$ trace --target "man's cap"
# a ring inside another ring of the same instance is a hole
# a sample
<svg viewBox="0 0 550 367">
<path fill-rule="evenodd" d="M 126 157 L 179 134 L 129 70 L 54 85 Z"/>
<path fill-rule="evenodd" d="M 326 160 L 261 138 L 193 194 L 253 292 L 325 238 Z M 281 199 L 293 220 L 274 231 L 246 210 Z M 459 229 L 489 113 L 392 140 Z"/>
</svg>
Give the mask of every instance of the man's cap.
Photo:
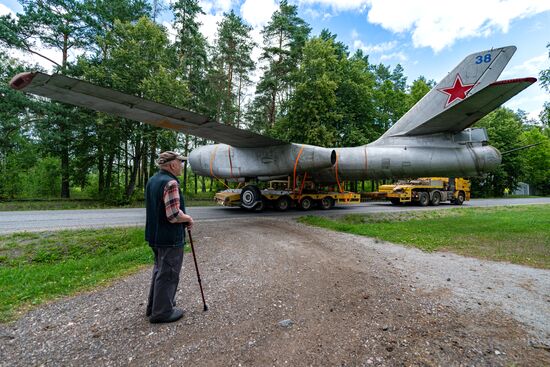
<svg viewBox="0 0 550 367">
<path fill-rule="evenodd" d="M 187 157 L 183 156 L 178 153 L 171 151 L 166 151 L 161 153 L 160 153 L 158 158 L 155 162 L 159 165 L 162 165 L 170 162 L 177 159 L 178 160 L 183 161 L 187 160 Z"/>
</svg>

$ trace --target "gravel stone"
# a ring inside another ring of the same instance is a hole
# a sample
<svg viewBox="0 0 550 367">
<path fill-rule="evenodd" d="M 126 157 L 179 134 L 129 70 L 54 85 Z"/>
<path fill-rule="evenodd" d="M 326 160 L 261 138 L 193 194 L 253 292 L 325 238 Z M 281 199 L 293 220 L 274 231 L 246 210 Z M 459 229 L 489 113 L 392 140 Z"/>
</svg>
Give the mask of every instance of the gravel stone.
<svg viewBox="0 0 550 367">
<path fill-rule="evenodd" d="M 279 321 L 279 323 L 278 323 L 280 326 L 288 328 L 289 327 L 293 325 L 293 321 L 289 319 L 284 319 L 286 320 Z"/>
</svg>

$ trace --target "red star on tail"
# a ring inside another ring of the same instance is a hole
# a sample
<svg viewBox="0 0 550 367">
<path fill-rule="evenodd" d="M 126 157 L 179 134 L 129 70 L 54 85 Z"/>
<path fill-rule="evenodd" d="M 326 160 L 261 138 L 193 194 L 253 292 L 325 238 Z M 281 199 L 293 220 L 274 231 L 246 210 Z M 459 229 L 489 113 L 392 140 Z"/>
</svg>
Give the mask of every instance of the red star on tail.
<svg viewBox="0 0 550 367">
<path fill-rule="evenodd" d="M 448 95 L 448 98 L 445 107 L 446 107 L 457 99 L 462 100 L 466 99 L 466 95 L 476 84 L 463 84 L 461 78 L 459 74 L 457 74 L 455 81 L 452 87 L 446 88 L 438 89 L 439 91 Z"/>
</svg>

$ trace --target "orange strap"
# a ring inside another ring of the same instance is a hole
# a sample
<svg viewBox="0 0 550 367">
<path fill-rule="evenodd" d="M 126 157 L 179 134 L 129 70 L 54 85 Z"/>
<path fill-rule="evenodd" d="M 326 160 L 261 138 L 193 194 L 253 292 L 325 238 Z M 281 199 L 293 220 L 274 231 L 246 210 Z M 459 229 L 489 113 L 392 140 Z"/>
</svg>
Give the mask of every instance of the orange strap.
<svg viewBox="0 0 550 367">
<path fill-rule="evenodd" d="M 213 152 L 212 153 L 210 159 L 210 172 L 211 176 L 220 182 L 228 189 L 230 189 L 230 187 L 222 180 L 217 177 L 213 172 L 213 162 L 216 154 L 217 148 L 218 150 L 219 145 L 216 145 Z"/>
<path fill-rule="evenodd" d="M 297 165 L 300 157 L 303 151 L 304 147 L 305 146 L 302 146 L 297 156 L 294 167 L 293 174 L 293 192 L 295 192 L 296 184 L 296 175 Z"/>
<path fill-rule="evenodd" d="M 307 172 L 305 172 L 304 175 L 301 185 L 300 190 L 298 195 L 299 195 L 300 198 L 302 194 L 302 193 L 305 183 L 307 176 Z"/>
<path fill-rule="evenodd" d="M 339 191 L 341 194 L 343 191 L 339 180 L 338 173 L 338 153 L 335 149 L 336 154 L 335 171 L 335 176 Z"/>
<path fill-rule="evenodd" d="M 232 169 L 232 163 L 230 150 L 231 148 L 232 147 L 228 146 L 228 155 L 230 167 L 230 178 L 233 178 Z"/>
</svg>

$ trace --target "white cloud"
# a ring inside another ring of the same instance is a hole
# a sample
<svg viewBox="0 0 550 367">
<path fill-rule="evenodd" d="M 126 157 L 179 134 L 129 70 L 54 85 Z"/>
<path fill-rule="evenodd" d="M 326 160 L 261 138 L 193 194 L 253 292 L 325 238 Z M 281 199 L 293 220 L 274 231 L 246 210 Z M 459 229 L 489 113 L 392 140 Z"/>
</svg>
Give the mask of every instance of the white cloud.
<svg viewBox="0 0 550 367">
<path fill-rule="evenodd" d="M 388 54 L 382 54 L 380 57 L 380 61 L 394 60 L 398 60 L 400 62 L 404 62 L 408 60 L 408 57 L 401 51 L 397 52 L 396 52 Z"/>
<path fill-rule="evenodd" d="M 415 1 L 399 0 L 371 0 L 371 7 L 368 14 L 368 21 L 374 24 L 378 24 L 384 28 L 397 33 L 408 31 L 412 32 L 412 39 L 415 47 L 431 47 L 436 53 L 453 44 L 456 40 L 469 37 L 486 37 L 495 32 L 507 33 L 511 20 L 527 17 L 550 10 L 550 2 L 537 0 L 483 0 L 464 0 L 460 2 L 451 2 L 436 0 Z"/>
<path fill-rule="evenodd" d="M 395 33 L 411 32 L 414 47 L 430 47 L 436 52 L 453 45 L 456 40 L 471 37 L 487 37 L 496 32 L 507 33 L 511 21 L 527 17 L 550 10 L 550 1 L 532 0 L 465 0 L 459 1 L 425 0 L 421 1 L 403 0 L 299 0 L 299 4 L 318 5 L 340 11 L 363 11 L 368 9 L 367 20 Z"/>
<path fill-rule="evenodd" d="M 222 12 L 213 14 L 209 13 L 198 15 L 198 21 L 201 23 L 200 28 L 201 33 L 203 34 L 211 45 L 213 45 L 215 41 L 218 24 L 222 20 L 223 16 Z"/>
<path fill-rule="evenodd" d="M 201 6 L 205 13 L 209 14 L 210 13 L 221 13 L 230 11 L 234 2 L 237 2 L 233 0 L 202 0 L 198 2 L 200 6 Z"/>
<path fill-rule="evenodd" d="M 10 57 L 20 60 L 29 65 L 39 65 L 50 72 L 54 68 L 54 63 L 50 62 L 43 57 L 41 57 L 35 54 L 16 49 L 8 49 L 7 52 Z M 56 62 L 61 63 L 61 53 L 49 48 L 45 48 L 38 46 L 35 51 Z M 15 12 L 4 4 L 0 4 L 0 15 L 6 15 L 10 14 L 12 17 L 17 18 L 17 16 Z M 74 51 L 68 55 L 75 57 Z"/>
<path fill-rule="evenodd" d="M 502 75 L 506 77 L 531 76 L 537 77 L 541 70 L 550 68 L 550 60 L 547 53 L 544 53 L 540 55 L 532 58 L 525 61 L 521 64 L 512 66 L 504 71 Z"/>
<path fill-rule="evenodd" d="M 205 14 L 198 15 L 197 20 L 201 23 L 200 30 L 201 32 L 206 38 L 211 45 L 214 44 L 217 30 L 218 24 L 222 19 L 224 13 L 228 13 L 232 9 L 233 5 L 238 0 L 202 0 L 198 2 Z"/>
<path fill-rule="evenodd" d="M 548 92 L 546 92 L 538 83 L 528 88 L 519 95 L 506 102 L 504 106 L 513 110 L 521 109 L 527 112 L 529 119 L 539 120 L 539 115 L 543 109 L 543 104 L 549 100 Z"/>
<path fill-rule="evenodd" d="M 308 16 L 313 19 L 316 19 L 321 16 L 321 13 L 318 11 L 310 7 L 309 7 L 304 10 L 304 14 Z"/>
<path fill-rule="evenodd" d="M 381 53 L 389 51 L 395 48 L 398 42 L 393 41 L 376 44 L 364 44 L 360 39 L 354 39 L 353 45 L 355 49 L 360 49 L 367 54 L 377 53 Z"/>
<path fill-rule="evenodd" d="M 240 9 L 243 19 L 253 27 L 262 27 L 269 22 L 273 13 L 278 9 L 278 5 L 276 4 L 274 0 L 245 0 Z"/>
<path fill-rule="evenodd" d="M 359 10 L 361 11 L 366 9 L 367 5 L 371 3 L 371 0 L 299 0 L 298 3 L 301 4 L 307 4 L 309 5 L 318 4 L 322 6 L 329 7 L 333 9 L 338 11 Z"/>
<path fill-rule="evenodd" d="M 166 29 L 168 37 L 168 38 L 170 41 L 171 42 L 175 42 L 176 37 L 177 33 L 176 29 L 174 27 L 172 22 L 164 21 L 163 20 L 162 24 Z"/>
<path fill-rule="evenodd" d="M 10 14 L 11 14 L 13 18 L 14 16 L 15 18 L 16 14 L 13 10 L 9 8 L 5 5 L 4 4 L 0 4 L 0 16 Z"/>
</svg>

